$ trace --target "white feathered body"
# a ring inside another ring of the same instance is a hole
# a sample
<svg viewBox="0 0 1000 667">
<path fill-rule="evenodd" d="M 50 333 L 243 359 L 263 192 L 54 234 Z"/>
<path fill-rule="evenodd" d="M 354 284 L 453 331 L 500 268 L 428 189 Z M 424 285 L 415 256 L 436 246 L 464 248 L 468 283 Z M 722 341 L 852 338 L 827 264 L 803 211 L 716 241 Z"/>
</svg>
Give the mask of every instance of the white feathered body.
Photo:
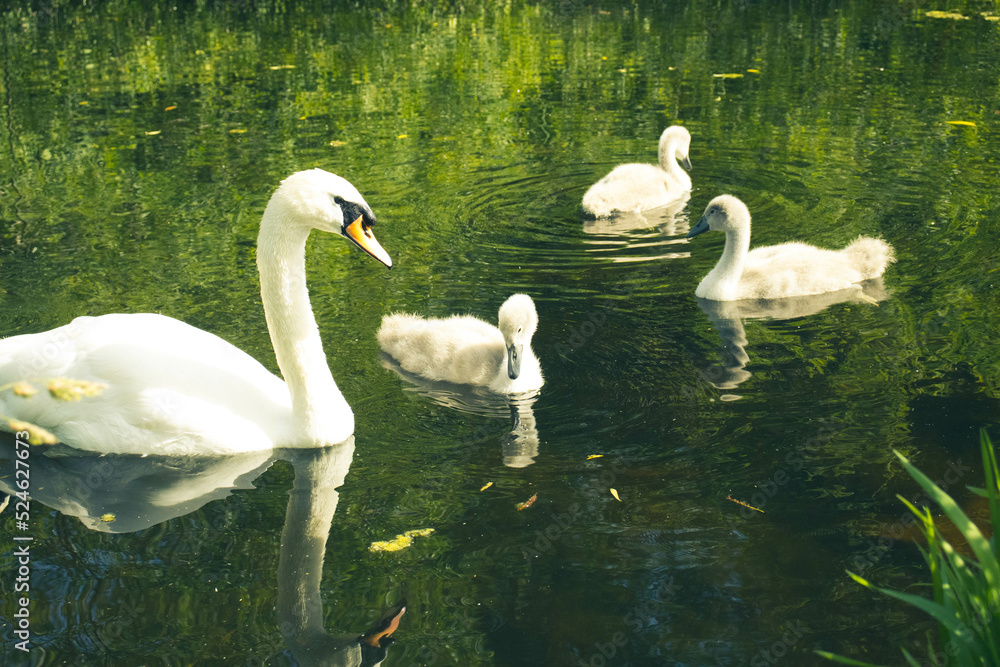
<svg viewBox="0 0 1000 667">
<path fill-rule="evenodd" d="M 893 250 L 884 240 L 867 237 L 860 237 L 842 250 L 829 250 L 798 242 L 791 242 L 752 249 L 747 253 L 738 280 L 727 279 L 722 261 L 701 281 L 696 290 L 696 297 L 717 300 L 767 299 L 820 294 L 844 289 L 881 275 L 893 260 Z"/>
<path fill-rule="evenodd" d="M 190 455 L 232 454 L 281 447 L 320 447 L 343 442 L 354 432 L 354 414 L 330 373 L 306 287 L 305 250 L 310 231 L 315 229 L 345 237 L 388 268 L 392 260 L 370 232 L 376 218 L 356 188 L 341 177 L 316 168 L 292 174 L 275 190 L 262 216 L 256 252 L 262 300 L 275 357 L 285 382 L 268 372 L 260 363 L 228 342 L 177 320 L 154 314 L 122 314 L 78 318 L 66 326 L 44 333 L 20 336 L 0 341 L 0 383 L 61 377 L 103 383 L 107 388 L 98 396 L 75 402 L 60 402 L 43 393 L 25 399 L 2 392 L 0 413 L 42 426 L 74 448 L 111 453 Z"/>
<path fill-rule="evenodd" d="M 518 378 L 511 380 L 507 373 L 507 353 L 503 335 L 497 327 L 473 316 L 453 316 L 446 318 L 424 318 L 413 314 L 397 313 L 384 318 L 377 337 L 382 349 L 396 360 L 403 369 L 431 380 L 483 386 L 497 393 L 510 394 L 534 391 L 542 386 L 543 380 L 539 362 L 529 347 L 525 346 Z"/>
<path fill-rule="evenodd" d="M 154 314 L 114 314 L 97 317 L 81 317 L 64 326 L 45 332 L 0 340 L 0 384 L 35 380 L 39 389 L 46 379 L 59 377 L 103 383 L 107 386 L 98 398 L 69 402 L 57 400 L 43 390 L 31 397 L 19 397 L 8 391 L 0 393 L 0 414 L 38 424 L 74 447 L 108 453 L 223 454 L 270 449 L 277 444 L 273 438 L 293 439 L 291 399 L 285 383 L 240 349 L 211 334 L 170 317 Z"/>
<path fill-rule="evenodd" d="M 679 167 L 668 172 L 655 165 L 638 163 L 632 163 L 618 166 L 588 189 L 583 198 L 582 205 L 586 212 L 596 217 L 607 217 L 617 212 L 626 213 L 635 213 L 664 206 L 684 196 L 691 188 L 691 178 Z"/>
<path fill-rule="evenodd" d="M 723 231 L 727 237 L 722 255 L 715 266 L 701 281 L 695 291 L 696 297 L 720 301 L 751 299 L 772 299 L 813 295 L 842 290 L 882 275 L 889 264 L 895 261 L 893 247 L 881 239 L 861 236 L 848 246 L 839 250 L 822 249 L 802 242 L 791 242 L 749 250 L 751 231 L 751 216 L 746 205 L 733 195 L 720 195 L 713 199 L 698 222 L 688 233 L 688 239 L 708 231 Z"/>
<path fill-rule="evenodd" d="M 691 166 L 688 156 L 691 137 L 687 129 L 678 124 L 664 129 L 659 141 L 657 165 L 634 163 L 619 165 L 589 188 L 582 199 L 582 206 L 585 212 L 596 217 L 607 217 L 619 213 L 636 213 L 664 206 L 687 195 L 692 185 L 690 177 L 679 165 L 677 160 L 681 160 L 687 168 Z"/>
</svg>

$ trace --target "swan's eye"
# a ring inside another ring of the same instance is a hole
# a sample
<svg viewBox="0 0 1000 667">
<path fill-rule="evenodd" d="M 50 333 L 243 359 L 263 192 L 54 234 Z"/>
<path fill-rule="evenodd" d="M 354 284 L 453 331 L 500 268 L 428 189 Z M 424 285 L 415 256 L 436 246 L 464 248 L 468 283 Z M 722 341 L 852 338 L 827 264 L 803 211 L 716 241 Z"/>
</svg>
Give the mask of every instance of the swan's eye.
<svg viewBox="0 0 1000 667">
<path fill-rule="evenodd" d="M 521 333 L 523 328 L 524 327 L 519 327 L 517 331 L 517 333 Z"/>
</svg>

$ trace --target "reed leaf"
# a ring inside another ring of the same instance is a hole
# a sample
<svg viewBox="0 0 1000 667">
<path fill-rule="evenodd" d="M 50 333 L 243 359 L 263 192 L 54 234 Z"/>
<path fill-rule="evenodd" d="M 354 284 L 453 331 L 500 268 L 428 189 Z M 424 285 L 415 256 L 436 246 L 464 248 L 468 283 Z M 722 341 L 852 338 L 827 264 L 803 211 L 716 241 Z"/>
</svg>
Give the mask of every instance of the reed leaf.
<svg viewBox="0 0 1000 667">
<path fill-rule="evenodd" d="M 907 603 L 927 613 L 937 621 L 941 646 L 949 664 L 1000 667 L 1000 562 L 996 550 L 996 540 L 1000 530 L 1000 473 L 995 450 L 987 435 L 982 431 L 980 440 L 986 483 L 985 489 L 969 489 L 988 499 L 994 536 L 988 540 L 950 496 L 914 466 L 900 452 L 894 452 L 904 467 L 957 528 L 971 549 L 974 558 L 964 558 L 938 530 L 929 508 L 918 508 L 902 496 L 898 496 L 916 517 L 927 541 L 927 549 L 919 548 L 930 570 L 933 599 L 875 586 L 862 577 L 848 571 L 849 576 L 861 585 Z M 819 655 L 842 664 L 861 665 L 869 664 L 818 650 Z M 928 658 L 930 664 L 940 665 L 939 653 L 929 643 Z M 904 657 L 909 665 L 921 664 L 903 649 Z"/>
</svg>

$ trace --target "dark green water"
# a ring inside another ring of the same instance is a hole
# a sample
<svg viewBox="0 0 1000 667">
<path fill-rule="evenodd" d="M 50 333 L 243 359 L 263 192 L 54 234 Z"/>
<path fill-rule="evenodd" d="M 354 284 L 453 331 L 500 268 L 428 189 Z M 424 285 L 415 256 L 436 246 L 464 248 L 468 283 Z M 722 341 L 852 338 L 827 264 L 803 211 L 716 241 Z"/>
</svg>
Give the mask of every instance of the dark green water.
<svg viewBox="0 0 1000 667">
<path fill-rule="evenodd" d="M 47 330 L 82 314 L 152 311 L 170 315 L 222 336 L 277 371 L 263 319 L 254 259 L 257 223 L 274 186 L 292 171 L 319 166 L 352 180 L 379 216 L 378 236 L 397 264 L 390 273 L 333 237 L 310 240 L 310 290 L 333 373 L 357 415 L 353 456 L 346 450 L 318 591 L 329 633 L 359 632 L 401 596 L 410 603 L 384 665 L 822 665 L 813 648 L 899 665 L 898 645 L 921 651 L 933 626 L 921 614 L 852 583 L 843 570 L 913 592 L 928 577 L 913 542 L 884 538 L 906 513 L 895 495 L 917 493 L 890 451 L 899 450 L 970 503 L 964 484 L 981 484 L 977 429 L 1000 435 L 1000 301 L 996 259 L 1000 253 L 1000 23 L 980 14 L 1000 11 L 993 2 L 959 2 L 965 20 L 927 17 L 933 2 L 521 2 L 415 3 L 176 2 L 153 10 L 125 2 L 40 2 L 0 12 L 0 336 Z M 13 651 L 13 507 L 0 514 L 7 556 L 0 558 L 4 650 L 8 664 L 151 665 L 292 665 L 279 622 L 279 554 L 302 541 L 288 491 L 303 461 L 252 459 L 222 463 L 42 456 L 32 458 L 31 654 Z M 858 301 L 799 305 L 819 312 L 772 320 L 700 308 L 693 290 L 723 250 L 721 234 L 682 239 L 712 196 L 739 195 L 753 212 L 756 245 L 794 239 L 838 247 L 863 234 L 882 236 L 898 251 L 875 305 Z M 489 319 L 515 290 L 533 295 L 542 321 L 533 343 L 547 381 L 535 403 L 520 407 L 520 432 L 505 404 L 468 405 L 413 386 L 382 366 L 374 334 L 383 315 L 400 309 L 435 315 L 469 311 Z M 654 161 L 659 132 L 676 122 L 691 130 L 694 191 L 679 216 L 631 229 L 595 228 L 577 209 L 585 189 L 619 162 Z M 436 531 L 396 554 L 371 554 L 369 543 L 425 526 Z M 538 441 L 531 466 L 504 466 L 505 452 Z M 728 495 L 765 511 L 742 510 Z"/>
</svg>

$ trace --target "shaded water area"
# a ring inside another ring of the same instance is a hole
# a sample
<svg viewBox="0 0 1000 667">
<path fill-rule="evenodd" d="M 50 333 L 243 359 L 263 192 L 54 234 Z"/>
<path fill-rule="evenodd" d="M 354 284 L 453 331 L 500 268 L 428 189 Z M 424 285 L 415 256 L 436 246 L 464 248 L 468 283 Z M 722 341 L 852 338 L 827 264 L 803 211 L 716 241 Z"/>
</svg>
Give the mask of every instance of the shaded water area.
<svg viewBox="0 0 1000 667">
<path fill-rule="evenodd" d="M 1000 294 L 996 259 L 1000 253 L 1000 7 L 991 2 L 606 2 L 328 3 L 270 2 L 80 3 L 40 0 L 0 11 L 0 336 L 44 331 L 84 314 L 158 311 L 227 339 L 277 372 L 262 312 L 254 257 L 258 221 L 273 188 L 291 172 L 318 166 L 349 178 L 377 213 L 379 238 L 396 263 L 389 272 L 338 239 L 315 233 L 309 243 L 309 286 L 331 369 L 357 417 L 354 441 L 328 451 L 250 455 L 219 460 L 31 453 L 31 654 L 13 651 L 14 507 L 0 513 L 5 664 L 141 665 L 306 665 L 285 622 L 295 594 L 309 601 L 311 632 L 356 635 L 399 598 L 409 604 L 383 665 L 824 665 L 813 649 L 899 665 L 899 645 L 921 652 L 934 628 L 925 615 L 853 583 L 844 570 L 914 593 L 928 577 L 896 493 L 915 499 L 918 490 L 891 454 L 895 447 L 975 512 L 966 484 L 982 484 L 977 430 L 1000 436 Z M 384 366 L 374 335 L 384 314 L 404 310 L 435 316 L 469 312 L 494 322 L 499 304 L 515 291 L 533 296 L 541 321 L 533 343 L 547 381 L 536 399 L 511 403 L 413 382 Z M 835 248 L 864 233 L 892 243 L 899 261 L 867 291 L 751 307 L 697 301 L 693 289 L 723 251 L 722 234 L 684 237 L 711 198 L 726 191 L 744 199 L 754 217 L 754 245 L 800 240 Z M 585 188 L 621 162 L 654 162 L 659 132 L 677 122 L 690 129 L 693 192 L 683 207 L 614 222 L 587 220 L 578 209 Z M 398 553 L 371 553 L 369 544 L 423 527 L 435 530 Z M 13 439 L 4 434 L 0 488 L 12 489 Z M 331 641 L 324 664 L 353 664 L 350 651 Z M 967 18 L 927 15 L 947 8 Z"/>
</svg>

